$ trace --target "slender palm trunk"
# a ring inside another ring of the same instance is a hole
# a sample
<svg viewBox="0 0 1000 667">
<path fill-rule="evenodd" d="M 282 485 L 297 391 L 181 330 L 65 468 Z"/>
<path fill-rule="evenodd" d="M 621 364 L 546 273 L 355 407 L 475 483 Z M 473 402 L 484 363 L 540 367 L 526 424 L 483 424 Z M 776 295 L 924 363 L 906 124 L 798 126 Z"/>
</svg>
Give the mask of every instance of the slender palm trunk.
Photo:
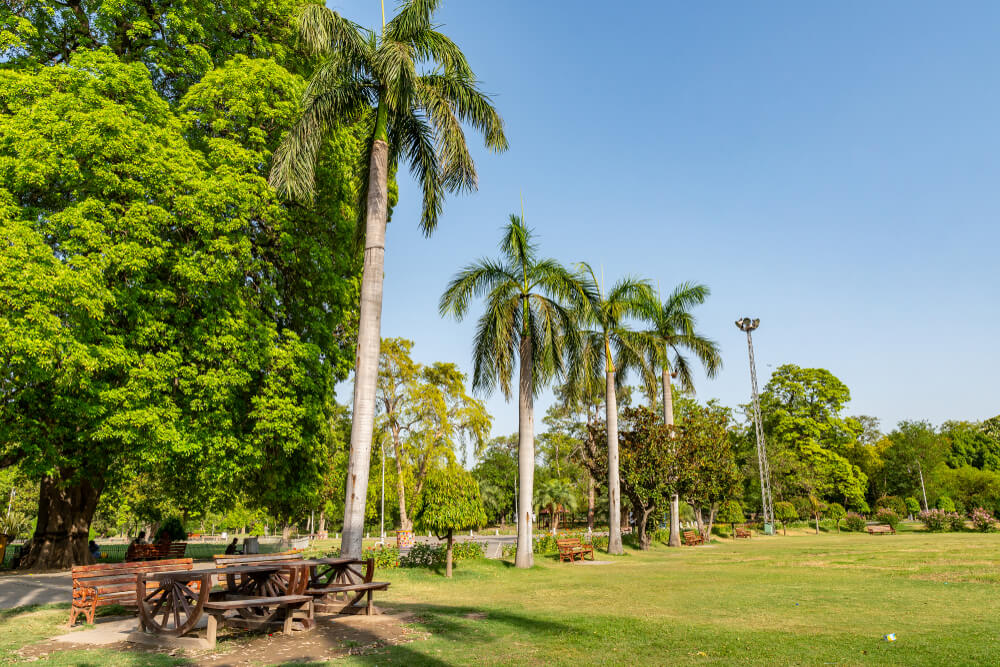
<svg viewBox="0 0 1000 667">
<path fill-rule="evenodd" d="M 370 163 L 363 273 L 362 278 L 359 329 L 355 370 L 354 399 L 349 459 L 346 484 L 344 528 L 341 550 L 342 557 L 361 558 L 370 460 L 374 423 L 380 341 L 380 329 L 383 289 L 388 173 L 387 165 L 388 145 L 385 139 L 386 110 L 379 108 Z"/>
<path fill-rule="evenodd" d="M 596 495 L 596 483 L 588 468 L 587 472 L 588 486 L 588 509 L 587 513 L 588 533 L 592 533 L 593 531 L 595 515 Z"/>
<path fill-rule="evenodd" d="M 670 502 L 670 530 L 668 542 L 668 546 L 675 547 L 681 547 L 679 516 L 679 498 L 678 494 L 672 494 Z M 672 389 L 669 371 L 664 364 L 662 371 L 662 381 L 664 398 L 663 403 L 664 423 L 669 426 L 673 426 L 674 422 L 673 406 L 672 401 Z"/>
<path fill-rule="evenodd" d="M 520 367 L 519 388 L 519 431 L 518 454 L 519 486 L 517 528 L 517 546 L 515 565 L 519 568 L 530 568 L 533 564 L 532 513 L 534 464 L 533 416 L 532 339 L 528 336 L 522 334 L 519 352 Z"/>
<path fill-rule="evenodd" d="M 609 370 L 606 374 L 606 419 L 608 439 L 608 457 L 609 537 L 608 554 L 623 554 L 621 523 L 622 516 L 620 495 L 619 472 L 619 456 L 617 418 L 617 402 L 615 384 L 615 370 Z"/>
</svg>

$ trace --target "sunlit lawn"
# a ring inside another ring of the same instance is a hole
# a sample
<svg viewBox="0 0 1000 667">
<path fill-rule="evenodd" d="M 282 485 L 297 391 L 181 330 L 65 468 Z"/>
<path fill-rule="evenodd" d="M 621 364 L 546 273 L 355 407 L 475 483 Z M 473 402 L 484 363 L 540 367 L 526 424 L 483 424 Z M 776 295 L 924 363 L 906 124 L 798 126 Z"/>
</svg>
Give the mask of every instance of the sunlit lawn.
<svg viewBox="0 0 1000 667">
<path fill-rule="evenodd" d="M 996 618 L 1000 607 L 1000 535 L 908 533 L 882 537 L 855 534 L 761 538 L 679 550 L 658 547 L 648 553 L 630 552 L 607 565 L 565 565 L 543 557 L 532 571 L 519 571 L 497 560 L 460 564 L 451 582 L 432 572 L 413 570 L 382 571 L 378 576 L 393 581 L 390 593 L 379 598 L 384 607 L 413 612 L 412 627 L 428 637 L 350 659 L 342 664 L 734 664 L 904 664 L 951 665 L 1000 663 L 1000 630 Z M 47 625 L 29 613 L 0 618 L 0 645 L 6 652 L 64 621 L 65 611 L 58 611 Z M 104 664 L 111 654 L 84 653 L 62 654 L 60 664 Z M 145 664 L 150 656 L 113 655 L 122 664 Z M 886 633 L 896 633 L 895 644 L 881 640 Z"/>
</svg>

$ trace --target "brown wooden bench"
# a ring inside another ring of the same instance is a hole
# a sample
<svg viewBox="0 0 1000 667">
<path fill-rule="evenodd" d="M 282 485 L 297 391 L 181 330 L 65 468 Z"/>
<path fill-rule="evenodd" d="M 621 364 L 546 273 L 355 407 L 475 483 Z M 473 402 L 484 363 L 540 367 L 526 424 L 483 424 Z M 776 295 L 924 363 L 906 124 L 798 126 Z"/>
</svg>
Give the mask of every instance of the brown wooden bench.
<svg viewBox="0 0 1000 667">
<path fill-rule="evenodd" d="M 186 552 L 187 542 L 162 542 L 155 544 L 138 545 L 134 544 L 130 545 L 126 553 L 125 562 L 150 561 L 183 558 Z"/>
<path fill-rule="evenodd" d="M 293 551 L 271 554 L 251 554 L 247 555 L 235 554 L 217 554 L 212 557 L 219 571 L 219 582 L 225 577 L 224 569 L 231 566 L 243 566 L 266 565 L 301 562 L 302 558 L 301 552 Z M 301 594 L 305 586 L 305 581 L 301 581 L 301 585 L 295 587 L 294 594 Z"/>
<path fill-rule="evenodd" d="M 700 535 L 694 531 L 684 531 L 683 534 L 684 541 L 686 546 L 695 546 L 704 544 L 704 540 L 701 535 Z"/>
<path fill-rule="evenodd" d="M 374 558 L 363 560 L 356 560 L 345 563 L 340 567 L 335 579 L 324 582 L 313 580 L 305 591 L 307 595 L 313 596 L 316 611 L 324 613 L 357 613 L 360 608 L 356 606 L 362 597 L 366 597 L 366 603 L 363 609 L 368 616 L 374 613 L 373 600 L 373 592 L 387 590 L 391 583 L 373 581 L 374 573 Z M 363 573 L 354 566 L 365 565 Z"/>
<path fill-rule="evenodd" d="M 72 595 L 71 612 L 68 626 L 72 627 L 79 615 L 84 614 L 87 623 L 93 623 L 96 607 L 114 604 L 133 607 L 137 604 L 136 581 L 138 572 L 146 573 L 173 570 L 192 570 L 192 558 L 179 559 L 80 566 L 73 567 L 72 572 L 73 590 Z"/>
<path fill-rule="evenodd" d="M 872 535 L 876 535 L 895 534 L 895 529 L 891 525 L 885 524 L 881 524 L 877 525 L 872 525 L 867 527 L 867 532 Z"/>
<path fill-rule="evenodd" d="M 752 535 L 749 529 L 737 527 L 735 530 L 735 538 L 738 539 L 743 538 L 747 539 L 751 539 Z"/>
<path fill-rule="evenodd" d="M 566 539 L 557 540 L 557 544 L 560 562 L 567 561 L 574 562 L 579 555 L 580 560 L 584 560 L 589 552 L 591 560 L 594 560 L 594 552 L 592 544 L 583 544 L 579 538 L 570 538 Z"/>
<path fill-rule="evenodd" d="M 242 599 L 233 599 L 233 595 L 222 599 L 208 600 L 203 607 L 208 616 L 206 632 L 206 638 L 212 648 L 216 645 L 217 631 L 220 626 L 230 626 L 253 630 L 267 630 L 276 619 L 282 623 L 282 631 L 286 634 L 291 633 L 295 620 L 300 620 L 306 629 L 313 627 L 313 608 L 312 597 L 308 595 L 283 595 L 268 597 L 249 597 Z M 226 616 L 231 611 L 237 612 L 237 616 Z M 284 610 L 283 618 L 277 615 Z"/>
</svg>

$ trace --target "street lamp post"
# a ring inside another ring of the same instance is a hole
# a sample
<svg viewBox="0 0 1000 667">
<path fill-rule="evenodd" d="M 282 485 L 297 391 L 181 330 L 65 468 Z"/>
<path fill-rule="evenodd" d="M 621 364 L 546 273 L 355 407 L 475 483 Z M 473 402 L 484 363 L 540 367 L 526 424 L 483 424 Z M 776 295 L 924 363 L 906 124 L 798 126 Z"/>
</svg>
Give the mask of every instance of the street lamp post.
<svg viewBox="0 0 1000 667">
<path fill-rule="evenodd" d="M 774 519 L 770 480 L 770 476 L 759 404 L 759 394 L 751 332 L 759 327 L 760 320 L 756 318 L 743 317 L 735 322 L 736 326 L 747 334 L 752 391 L 752 406 L 755 426 L 764 522 L 764 534 L 773 534 L 774 526 Z"/>
</svg>

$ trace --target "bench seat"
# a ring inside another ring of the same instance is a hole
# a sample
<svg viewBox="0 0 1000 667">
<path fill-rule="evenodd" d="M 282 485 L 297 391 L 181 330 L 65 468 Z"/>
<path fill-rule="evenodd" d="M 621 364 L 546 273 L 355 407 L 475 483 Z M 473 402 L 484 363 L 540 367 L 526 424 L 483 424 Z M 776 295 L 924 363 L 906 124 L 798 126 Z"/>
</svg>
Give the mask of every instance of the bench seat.
<svg viewBox="0 0 1000 667">
<path fill-rule="evenodd" d="M 191 570 L 193 566 L 190 558 L 179 559 L 79 566 L 74 567 L 71 574 L 73 585 L 71 611 L 68 626 L 72 627 L 80 615 L 84 615 L 87 623 L 93 624 L 97 607 L 115 604 L 125 606 L 137 606 L 136 591 L 137 575 L 141 573 L 148 574 L 172 570 Z M 156 584 L 148 583 L 147 590 Z"/>
</svg>

